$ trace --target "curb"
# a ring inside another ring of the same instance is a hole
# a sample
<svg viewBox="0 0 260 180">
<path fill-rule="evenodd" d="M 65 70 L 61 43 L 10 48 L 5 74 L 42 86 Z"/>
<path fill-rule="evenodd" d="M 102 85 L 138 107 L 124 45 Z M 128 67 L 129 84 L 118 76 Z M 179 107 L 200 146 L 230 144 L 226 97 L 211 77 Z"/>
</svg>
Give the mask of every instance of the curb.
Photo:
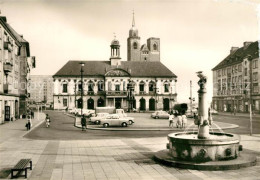
<svg viewBox="0 0 260 180">
<path fill-rule="evenodd" d="M 24 137 L 25 136 L 30 132 L 39 126 L 44 122 L 44 118 L 43 120 L 41 120 L 35 125 L 29 130 L 31 131 L 27 131 L 24 135 L 21 136 Z M 45 114 L 44 112 L 43 114 Z"/>
</svg>

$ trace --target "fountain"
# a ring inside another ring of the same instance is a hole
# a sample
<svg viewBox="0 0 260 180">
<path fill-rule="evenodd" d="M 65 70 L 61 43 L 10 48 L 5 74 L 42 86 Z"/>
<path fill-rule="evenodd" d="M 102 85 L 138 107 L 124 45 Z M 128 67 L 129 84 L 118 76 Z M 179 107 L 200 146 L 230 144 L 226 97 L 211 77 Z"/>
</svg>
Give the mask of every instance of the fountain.
<svg viewBox="0 0 260 180">
<path fill-rule="evenodd" d="M 198 90 L 199 102 L 198 113 L 198 117 L 194 120 L 194 124 L 198 126 L 198 131 L 196 132 L 192 131 L 192 132 L 185 131 L 185 132 L 172 133 L 168 135 L 167 149 L 160 151 L 155 154 L 155 160 L 160 162 L 171 166 L 185 168 L 203 170 L 217 170 L 238 169 L 242 167 L 246 167 L 251 166 L 256 164 L 256 157 L 250 154 L 242 153 L 242 145 L 239 144 L 240 137 L 238 135 L 234 134 L 219 132 L 210 132 L 210 127 L 213 123 L 212 117 L 208 108 L 206 105 L 206 88 L 207 78 L 201 72 L 197 72 L 198 76 L 201 79 L 197 82 L 201 89 Z"/>
</svg>

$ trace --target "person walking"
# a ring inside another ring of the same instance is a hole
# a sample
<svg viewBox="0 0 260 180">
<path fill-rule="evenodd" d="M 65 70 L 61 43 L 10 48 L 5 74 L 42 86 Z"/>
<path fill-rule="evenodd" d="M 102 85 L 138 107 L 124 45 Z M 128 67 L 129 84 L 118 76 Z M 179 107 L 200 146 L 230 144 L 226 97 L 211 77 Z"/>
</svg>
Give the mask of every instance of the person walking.
<svg viewBox="0 0 260 180">
<path fill-rule="evenodd" d="M 82 131 L 86 130 L 86 119 L 84 115 L 83 115 L 81 119 Z"/>
<path fill-rule="evenodd" d="M 32 109 L 31 112 L 31 118 L 34 119 L 34 113 Z"/>
<path fill-rule="evenodd" d="M 181 117 L 182 119 L 182 128 L 184 128 L 185 130 L 187 122 L 187 117 L 185 113 L 183 113 Z"/>
<path fill-rule="evenodd" d="M 32 122 L 31 124 L 31 119 L 30 115 L 27 115 L 27 120 L 26 127 L 28 132 L 31 128 Z"/>
<path fill-rule="evenodd" d="M 172 127 L 173 129 L 173 117 L 174 119 L 173 113 L 170 113 L 169 118 L 169 127 Z"/>
<path fill-rule="evenodd" d="M 45 117 L 46 125 L 47 129 L 50 125 L 50 121 L 51 123 L 50 118 L 48 114 L 46 114 L 46 119 Z"/>
</svg>

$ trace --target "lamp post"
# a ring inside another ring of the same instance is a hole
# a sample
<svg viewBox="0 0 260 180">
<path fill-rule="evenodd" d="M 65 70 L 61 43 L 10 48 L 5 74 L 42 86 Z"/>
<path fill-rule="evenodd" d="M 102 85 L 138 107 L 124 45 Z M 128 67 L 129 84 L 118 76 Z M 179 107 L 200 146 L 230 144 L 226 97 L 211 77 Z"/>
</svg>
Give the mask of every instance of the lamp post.
<svg viewBox="0 0 260 180">
<path fill-rule="evenodd" d="M 134 92 L 133 94 L 134 88 L 134 86 L 132 81 L 130 80 L 131 81 L 127 84 L 128 96 L 128 100 L 129 102 L 128 107 L 128 111 L 129 113 L 132 109 L 133 111 L 133 102 L 135 98 L 134 97 Z"/>
<path fill-rule="evenodd" d="M 83 85 L 83 72 L 84 72 L 83 68 L 85 64 L 85 63 L 82 62 L 80 63 L 81 67 L 81 72 L 80 70 L 81 74 L 81 115 L 83 118 L 83 94 L 84 90 Z"/>
</svg>

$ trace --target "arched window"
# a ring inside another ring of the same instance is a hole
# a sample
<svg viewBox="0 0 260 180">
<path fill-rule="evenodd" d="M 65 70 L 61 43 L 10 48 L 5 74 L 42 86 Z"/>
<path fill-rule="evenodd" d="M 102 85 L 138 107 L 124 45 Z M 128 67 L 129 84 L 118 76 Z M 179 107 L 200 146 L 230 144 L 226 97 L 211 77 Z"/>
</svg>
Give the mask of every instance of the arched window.
<svg viewBox="0 0 260 180">
<path fill-rule="evenodd" d="M 157 50 L 157 45 L 155 44 L 153 44 L 153 50 Z"/>
<path fill-rule="evenodd" d="M 133 48 L 136 49 L 137 49 L 137 43 L 135 41 L 133 44 Z"/>
</svg>

